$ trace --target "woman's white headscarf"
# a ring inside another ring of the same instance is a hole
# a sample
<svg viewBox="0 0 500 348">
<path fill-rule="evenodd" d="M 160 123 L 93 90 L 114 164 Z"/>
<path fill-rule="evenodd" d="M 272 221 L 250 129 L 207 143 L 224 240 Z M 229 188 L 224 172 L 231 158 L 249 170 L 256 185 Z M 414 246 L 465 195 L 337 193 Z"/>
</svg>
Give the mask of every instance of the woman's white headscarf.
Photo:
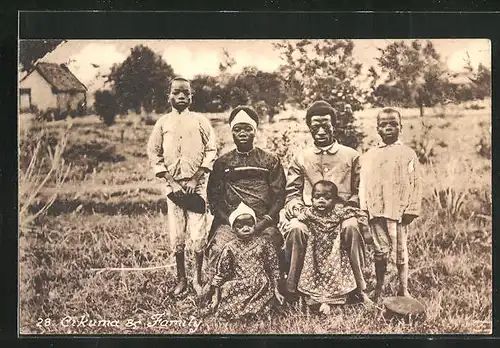
<svg viewBox="0 0 500 348">
<path fill-rule="evenodd" d="M 233 129 L 235 125 L 239 123 L 243 123 L 251 125 L 256 132 L 257 128 L 257 122 L 252 118 L 251 118 L 249 114 L 243 110 L 240 110 L 235 116 L 231 122 L 230 121 L 230 126 L 231 130 Z"/>
</svg>

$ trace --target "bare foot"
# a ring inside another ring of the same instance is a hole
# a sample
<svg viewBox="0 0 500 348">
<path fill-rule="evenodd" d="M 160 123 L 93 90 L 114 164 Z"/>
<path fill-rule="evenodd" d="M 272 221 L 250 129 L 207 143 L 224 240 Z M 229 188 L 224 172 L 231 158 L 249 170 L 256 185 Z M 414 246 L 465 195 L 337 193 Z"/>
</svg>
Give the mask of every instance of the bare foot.
<svg viewBox="0 0 500 348">
<path fill-rule="evenodd" d="M 186 290 L 187 286 L 187 279 L 185 278 L 179 278 L 176 286 L 173 292 L 174 296 L 178 296 L 179 295 Z"/>
<path fill-rule="evenodd" d="M 203 289 L 202 285 L 195 280 L 193 280 L 193 284 L 192 282 L 193 288 L 197 296 L 200 297 L 203 295 Z"/>
<path fill-rule="evenodd" d="M 325 315 L 329 315 L 331 312 L 331 308 L 328 304 L 324 303 L 322 303 L 319 309 L 319 312 L 325 314 Z"/>
<path fill-rule="evenodd" d="M 367 307 L 372 308 L 370 307 L 375 307 L 375 303 L 363 292 L 362 291 L 359 295 L 359 297 L 361 301 L 361 303 Z"/>
<path fill-rule="evenodd" d="M 382 290 L 376 288 L 374 294 L 374 302 L 377 304 L 381 304 L 382 300 L 383 302 L 382 295 Z"/>
<path fill-rule="evenodd" d="M 409 298 L 413 298 L 410 294 L 407 289 L 401 290 L 401 288 L 398 292 L 398 296 L 401 296 Z"/>
</svg>

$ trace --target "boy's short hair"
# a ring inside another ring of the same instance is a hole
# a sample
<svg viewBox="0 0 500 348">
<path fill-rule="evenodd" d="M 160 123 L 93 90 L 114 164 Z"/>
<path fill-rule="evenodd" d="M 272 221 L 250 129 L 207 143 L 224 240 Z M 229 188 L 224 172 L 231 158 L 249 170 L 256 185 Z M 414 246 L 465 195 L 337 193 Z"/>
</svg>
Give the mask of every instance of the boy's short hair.
<svg viewBox="0 0 500 348">
<path fill-rule="evenodd" d="M 244 111 L 246 113 L 255 121 L 258 126 L 259 124 L 259 118 L 257 113 L 252 107 L 244 105 L 240 105 L 236 107 L 231 111 L 228 121 L 230 124 L 235 117 L 240 111 Z"/>
<path fill-rule="evenodd" d="M 309 127 L 311 123 L 311 118 L 314 116 L 320 116 L 331 115 L 331 120 L 332 126 L 336 126 L 336 122 L 337 114 L 335 110 L 328 102 L 324 101 L 317 101 L 312 104 L 309 107 L 306 112 L 306 123 Z"/>
<path fill-rule="evenodd" d="M 398 115 L 399 121 L 401 124 L 401 116 L 400 112 L 396 109 L 391 107 L 384 107 L 377 115 L 377 124 L 379 121 L 380 115 L 383 114 L 390 114 L 394 113 Z"/>
<path fill-rule="evenodd" d="M 178 76 L 174 77 L 174 78 L 170 80 L 170 90 L 171 88 L 171 87 L 175 80 L 176 81 L 180 81 L 187 82 L 191 87 L 191 81 L 186 78 L 181 76 Z"/>
<path fill-rule="evenodd" d="M 332 182 L 328 180 L 320 180 L 314 184 L 312 188 L 312 193 L 314 193 L 318 185 L 319 186 L 323 186 L 332 191 L 334 197 L 338 197 L 338 187 Z"/>
</svg>

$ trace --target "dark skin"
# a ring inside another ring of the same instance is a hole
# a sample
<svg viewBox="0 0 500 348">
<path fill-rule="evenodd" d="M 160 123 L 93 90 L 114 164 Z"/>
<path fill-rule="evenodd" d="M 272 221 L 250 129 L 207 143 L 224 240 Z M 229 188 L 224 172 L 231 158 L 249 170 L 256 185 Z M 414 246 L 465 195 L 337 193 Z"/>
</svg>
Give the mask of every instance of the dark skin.
<svg viewBox="0 0 500 348">
<path fill-rule="evenodd" d="M 182 80 L 174 80 L 171 85 L 169 97 L 170 102 L 173 108 L 180 112 L 184 111 L 191 105 L 192 99 L 192 90 L 189 82 Z M 207 170 L 203 168 L 199 168 L 195 174 L 183 185 L 174 180 L 171 174 L 167 172 L 163 172 L 163 176 L 170 185 L 172 189 L 172 193 L 176 196 L 179 197 L 185 194 L 190 194 L 195 193 L 196 186 L 203 175 Z"/>
<path fill-rule="evenodd" d="M 335 129 L 332 123 L 332 115 L 324 115 L 322 116 L 316 115 L 312 116 L 308 125 L 312 138 L 313 136 L 314 144 L 318 147 L 326 147 L 331 145 L 335 142 L 334 133 Z M 298 208 L 289 206 L 285 208 L 285 214 L 286 218 L 290 220 L 298 215 Z M 349 206 L 357 207 L 356 202 L 349 201 L 345 204 Z"/>
<path fill-rule="evenodd" d="M 312 206 L 318 213 L 322 214 L 326 214 L 331 211 L 335 205 L 338 201 L 337 196 L 332 188 L 325 185 L 315 185 L 312 195 Z"/>
<path fill-rule="evenodd" d="M 234 222 L 232 227 L 237 237 L 244 240 L 251 238 L 255 234 L 256 228 L 255 221 L 252 215 L 248 214 L 242 214 L 236 218 Z M 220 288 L 211 286 L 210 290 L 207 296 L 213 296 L 212 301 L 210 305 L 211 310 L 215 310 L 219 304 L 221 295 Z M 283 303 L 284 299 L 283 294 L 282 296 L 277 287 L 275 287 L 275 296 L 280 303 Z"/>
<path fill-rule="evenodd" d="M 332 123 L 332 115 L 325 115 L 323 116 L 312 116 L 310 120 L 309 127 L 310 132 L 314 140 L 314 144 L 319 147 L 325 147 L 333 144 L 335 140 L 334 137 L 334 127 Z"/>
<path fill-rule="evenodd" d="M 233 140 L 239 152 L 249 152 L 254 148 L 255 130 L 250 124 L 244 123 L 238 123 L 232 128 L 232 132 Z M 263 219 L 258 221 L 255 227 L 256 232 L 259 232 L 270 226 L 270 221 Z M 221 216 L 225 216 L 222 213 Z"/>
<path fill-rule="evenodd" d="M 255 131 L 253 127 L 249 124 L 245 123 L 238 123 L 232 128 L 232 132 L 233 140 L 239 152 L 248 152 L 252 150 L 254 146 Z"/>
<path fill-rule="evenodd" d="M 394 144 L 399 138 L 399 135 L 402 129 L 400 114 L 393 112 L 389 113 L 385 112 L 381 112 L 377 118 L 377 130 L 384 143 L 388 145 Z M 410 214 L 403 214 L 402 219 L 402 225 L 405 226 L 410 224 L 417 216 Z"/>
</svg>

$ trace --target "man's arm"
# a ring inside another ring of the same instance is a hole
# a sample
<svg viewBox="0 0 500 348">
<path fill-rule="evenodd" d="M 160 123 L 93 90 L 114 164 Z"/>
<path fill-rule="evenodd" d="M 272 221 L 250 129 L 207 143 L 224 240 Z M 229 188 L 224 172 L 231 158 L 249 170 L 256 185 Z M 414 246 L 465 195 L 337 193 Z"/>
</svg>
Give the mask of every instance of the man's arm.
<svg viewBox="0 0 500 348">
<path fill-rule="evenodd" d="M 289 218 L 293 213 L 294 208 L 298 208 L 304 205 L 303 197 L 304 183 L 305 178 L 304 177 L 305 174 L 301 162 L 300 154 L 293 158 L 290 165 L 286 179 L 286 186 L 285 191 L 286 195 L 285 204 L 285 208 L 287 217 Z"/>
<path fill-rule="evenodd" d="M 351 173 L 351 197 L 347 200 L 346 205 L 352 206 L 355 207 L 359 207 L 360 203 L 359 198 L 360 173 L 360 158 L 359 153 L 353 160 L 352 164 Z"/>
</svg>

